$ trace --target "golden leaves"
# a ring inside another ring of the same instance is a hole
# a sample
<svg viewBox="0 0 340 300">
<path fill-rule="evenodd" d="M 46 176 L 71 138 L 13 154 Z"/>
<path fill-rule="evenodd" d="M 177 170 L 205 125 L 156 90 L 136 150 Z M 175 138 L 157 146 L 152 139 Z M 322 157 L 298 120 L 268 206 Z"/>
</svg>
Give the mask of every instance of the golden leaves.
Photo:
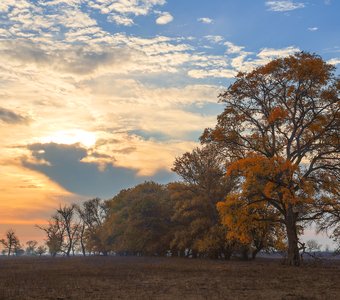
<svg viewBox="0 0 340 300">
<path fill-rule="evenodd" d="M 279 106 L 273 108 L 268 117 L 268 123 L 270 124 L 274 124 L 276 122 L 280 122 L 284 120 L 287 116 L 288 115 L 287 111 L 283 108 Z"/>
</svg>

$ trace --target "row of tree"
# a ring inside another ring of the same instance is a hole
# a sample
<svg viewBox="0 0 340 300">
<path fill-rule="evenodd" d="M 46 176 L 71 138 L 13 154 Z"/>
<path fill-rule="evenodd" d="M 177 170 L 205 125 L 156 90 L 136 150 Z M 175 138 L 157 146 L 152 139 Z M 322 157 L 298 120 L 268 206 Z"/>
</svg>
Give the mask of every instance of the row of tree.
<svg viewBox="0 0 340 300">
<path fill-rule="evenodd" d="M 201 137 L 202 146 L 176 159 L 173 169 L 184 180 L 164 186 L 149 182 L 121 192 L 111 200 L 103 202 L 98 199 L 88 201 L 79 206 L 73 205 L 59 208 L 46 227 L 41 227 L 46 233 L 48 246 L 52 254 L 62 252 L 68 255 L 79 245 L 83 254 L 113 251 L 120 254 L 151 255 L 187 255 L 229 259 L 233 253 L 240 253 L 243 257 L 254 256 L 263 249 L 287 250 L 287 264 L 299 266 L 301 245 L 299 237 L 308 223 L 315 222 L 320 230 L 329 230 L 335 240 L 340 241 L 340 134 L 340 80 L 335 74 L 335 68 L 325 62 L 317 55 L 302 52 L 285 58 L 277 59 L 248 73 L 240 73 L 233 84 L 219 97 L 225 105 L 224 112 L 218 116 L 216 128 L 207 128 Z"/>
<path fill-rule="evenodd" d="M 0 244 L 2 245 L 2 254 L 5 255 L 9 256 L 13 255 L 17 256 L 26 255 L 33 256 L 37 255 L 41 256 L 47 252 L 47 248 L 43 245 L 38 245 L 38 242 L 34 240 L 30 240 L 26 242 L 26 247 L 25 251 L 24 248 L 15 232 L 11 229 L 10 229 L 6 231 L 5 238 L 4 238 L 0 240 Z"/>
</svg>

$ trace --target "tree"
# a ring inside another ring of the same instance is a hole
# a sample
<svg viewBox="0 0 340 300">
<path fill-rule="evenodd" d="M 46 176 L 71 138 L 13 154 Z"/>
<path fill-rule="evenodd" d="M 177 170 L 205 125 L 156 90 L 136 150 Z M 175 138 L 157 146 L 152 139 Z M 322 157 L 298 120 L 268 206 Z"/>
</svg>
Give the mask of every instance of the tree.
<svg viewBox="0 0 340 300">
<path fill-rule="evenodd" d="M 163 255 L 168 251 L 171 238 L 171 223 L 172 207 L 166 187 L 153 182 L 146 182 L 133 188 L 121 191 L 120 193 L 107 203 L 109 208 L 108 215 L 105 225 L 108 233 L 108 237 L 112 244 L 111 249 L 117 253 L 133 255 Z"/>
<path fill-rule="evenodd" d="M 40 256 L 41 256 L 47 252 L 47 248 L 45 246 L 41 245 L 37 247 L 36 253 Z"/>
<path fill-rule="evenodd" d="M 316 251 L 320 251 L 322 246 L 322 245 L 317 242 L 317 241 L 313 239 L 306 241 L 306 247 L 307 251 L 311 253 Z"/>
<path fill-rule="evenodd" d="M 225 105 L 224 112 L 219 116 L 215 129 L 206 129 L 201 138 L 201 142 L 215 145 L 231 161 L 226 175 L 237 177 L 237 182 L 233 191 L 225 201 L 226 205 L 231 198 L 241 207 L 248 206 L 260 214 L 256 221 L 284 224 L 288 244 L 288 264 L 293 265 L 300 265 L 300 258 L 298 244 L 298 236 L 305 222 L 319 219 L 323 214 L 324 205 L 333 202 L 336 197 L 334 193 L 339 184 L 340 154 L 340 103 L 339 99 L 340 81 L 334 74 L 334 67 L 326 63 L 317 55 L 301 52 L 291 56 L 277 59 L 248 73 L 239 73 L 235 81 L 219 98 Z M 224 211 L 223 204 L 220 204 L 222 216 L 229 211 Z M 265 211 L 263 217 L 261 211 Z"/>
<path fill-rule="evenodd" d="M 45 232 L 46 236 L 46 244 L 49 250 L 49 253 L 54 257 L 60 252 L 63 244 L 64 238 L 64 231 L 63 227 L 60 226 L 59 219 L 54 216 L 49 220 L 47 225 L 43 226 L 36 225 L 37 228 L 42 230 Z"/>
<path fill-rule="evenodd" d="M 105 233 L 104 222 L 106 218 L 107 214 L 107 206 L 105 202 L 98 198 L 95 198 L 90 200 L 83 202 L 81 206 L 76 207 L 77 212 L 81 221 L 78 233 L 82 252 L 85 257 L 87 249 L 91 252 L 100 252 L 105 255 L 107 253 L 108 249 L 107 237 Z"/>
<path fill-rule="evenodd" d="M 226 240 L 226 229 L 220 222 L 220 218 L 216 206 L 216 202 L 223 200 L 231 188 L 232 180 L 225 178 L 225 164 L 224 157 L 219 154 L 213 146 L 208 146 L 201 148 L 197 148 L 192 151 L 184 154 L 176 159 L 172 170 L 182 177 L 184 183 L 177 183 L 169 184 L 168 188 L 175 205 L 173 219 L 175 225 L 174 232 L 174 237 L 171 243 L 172 247 L 177 248 L 182 254 L 185 251 L 192 256 L 203 255 L 213 258 L 223 257 L 227 259 L 231 256 L 233 245 Z"/>
<path fill-rule="evenodd" d="M 66 256 L 70 256 L 71 251 L 73 250 L 75 245 L 78 231 L 80 226 L 79 222 L 76 218 L 75 211 L 75 205 L 72 205 L 60 207 L 48 222 L 48 225 L 44 226 L 36 226 L 45 232 L 47 236 L 46 243 L 52 256 L 56 256 L 57 252 L 63 252 Z"/>
<path fill-rule="evenodd" d="M 26 254 L 29 255 L 35 255 L 36 253 L 36 249 L 38 242 L 34 240 L 29 240 L 31 241 L 27 241 L 26 244 L 27 248 L 26 246 Z"/>
<path fill-rule="evenodd" d="M 7 256 L 9 256 L 12 254 L 17 252 L 17 250 L 21 249 L 20 242 L 17 236 L 13 230 L 11 229 L 10 229 L 6 232 L 6 236 L 5 239 L 1 239 L 0 242 L 4 247 L 4 249 L 7 253 Z"/>
</svg>

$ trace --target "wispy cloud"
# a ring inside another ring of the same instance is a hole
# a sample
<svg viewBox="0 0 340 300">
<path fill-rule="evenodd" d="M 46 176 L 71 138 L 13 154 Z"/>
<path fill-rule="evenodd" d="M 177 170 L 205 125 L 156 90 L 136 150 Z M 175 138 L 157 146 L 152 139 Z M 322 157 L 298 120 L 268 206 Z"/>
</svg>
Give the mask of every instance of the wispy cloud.
<svg viewBox="0 0 340 300">
<path fill-rule="evenodd" d="M 28 118 L 21 115 L 11 110 L 10 110 L 0 107 L 0 121 L 2 121 L 9 124 L 25 124 L 28 122 Z"/>
<path fill-rule="evenodd" d="M 203 18 L 198 18 L 197 21 L 204 24 L 212 24 L 214 22 L 213 19 L 205 17 L 201 17 Z"/>
<path fill-rule="evenodd" d="M 309 27 L 308 30 L 314 32 L 312 31 L 316 31 L 320 28 L 316 27 Z"/>
<path fill-rule="evenodd" d="M 204 37 L 204 38 L 213 43 L 217 43 L 216 44 L 220 43 L 225 39 L 222 36 L 218 35 L 208 35 Z"/>
<path fill-rule="evenodd" d="M 283 12 L 290 11 L 302 8 L 306 7 L 305 6 L 305 4 L 301 2 L 295 2 L 288 0 L 285 0 L 281 1 L 266 1 L 265 5 L 267 6 L 269 11 Z"/>
</svg>

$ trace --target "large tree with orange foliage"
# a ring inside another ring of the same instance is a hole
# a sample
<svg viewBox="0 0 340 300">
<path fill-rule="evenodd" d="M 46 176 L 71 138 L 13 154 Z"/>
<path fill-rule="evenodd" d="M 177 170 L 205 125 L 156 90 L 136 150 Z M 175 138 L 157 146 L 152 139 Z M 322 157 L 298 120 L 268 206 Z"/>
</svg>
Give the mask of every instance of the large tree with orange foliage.
<svg viewBox="0 0 340 300">
<path fill-rule="evenodd" d="M 248 215 L 241 212 L 247 210 L 250 222 L 259 221 L 284 224 L 288 244 L 288 263 L 292 265 L 300 265 L 300 259 L 298 245 L 298 236 L 304 222 L 318 219 L 323 215 L 325 206 L 329 208 L 331 203 L 338 198 L 335 192 L 338 188 L 340 176 L 340 140 L 339 136 L 340 122 L 340 80 L 334 75 L 335 67 L 324 62 L 318 55 L 301 52 L 291 56 L 277 59 L 248 73 L 240 73 L 233 84 L 219 97 L 225 105 L 225 111 L 218 116 L 218 121 L 215 129 L 206 129 L 201 138 L 203 143 L 213 143 L 232 161 L 227 170 L 228 174 L 238 177 L 238 183 L 225 201 L 219 204 L 219 210 L 226 225 L 237 221 L 237 217 Z M 230 214 L 237 206 L 239 213 L 232 218 Z"/>
</svg>

